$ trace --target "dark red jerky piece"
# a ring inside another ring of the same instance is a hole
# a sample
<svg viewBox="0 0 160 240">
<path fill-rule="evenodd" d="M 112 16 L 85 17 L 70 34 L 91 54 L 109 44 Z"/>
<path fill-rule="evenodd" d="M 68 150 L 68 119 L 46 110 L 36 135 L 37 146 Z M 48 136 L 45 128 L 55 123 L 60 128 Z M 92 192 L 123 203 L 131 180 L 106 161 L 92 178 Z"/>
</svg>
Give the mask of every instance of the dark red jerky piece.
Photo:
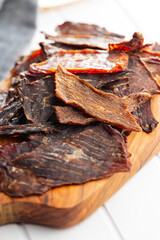
<svg viewBox="0 0 160 240">
<path fill-rule="evenodd" d="M 110 176 L 117 172 L 129 171 L 130 167 L 130 164 L 127 159 L 129 155 L 126 149 L 126 144 L 120 132 L 108 126 L 107 129 L 100 125 L 91 125 L 82 129 L 75 133 L 70 127 L 70 136 L 67 136 L 58 141 L 53 141 L 52 136 L 49 142 L 49 136 L 44 138 L 43 142 L 32 150 L 26 152 L 22 143 L 18 144 L 12 144 L 12 149 L 15 149 L 12 154 L 11 146 L 9 144 L 0 148 L 1 155 L 0 164 L 0 170 L 1 176 L 0 189 L 6 194 L 13 196 L 25 196 L 33 194 L 41 194 L 54 187 L 69 184 L 80 184 L 92 180 L 99 179 Z M 18 154 L 19 148 L 22 149 Z"/>
<path fill-rule="evenodd" d="M 142 123 L 141 124 L 142 129 L 147 133 L 151 133 L 154 129 L 155 128 L 157 127 L 158 123 L 158 122 L 155 118 L 152 112 L 151 107 L 151 99 L 149 99 L 149 100 L 139 105 L 134 113 L 134 115 L 141 119 Z"/>
<path fill-rule="evenodd" d="M 153 76 L 154 79 L 158 86 L 160 87 L 160 58 L 156 57 L 149 57 L 151 58 L 147 57 L 149 58 L 141 58 L 141 59 L 144 63 Z"/>
<path fill-rule="evenodd" d="M 7 125 L 12 123 L 12 119 L 18 118 L 17 119 L 16 123 L 23 112 L 22 105 L 19 99 L 19 98 L 14 97 L 16 98 L 12 98 L 4 107 L 0 109 L 0 126 Z"/>
<path fill-rule="evenodd" d="M 0 127 L 0 135 L 4 135 L 3 136 L 7 135 L 11 136 L 12 135 L 19 135 L 17 136 L 25 135 L 42 132 L 50 133 L 55 130 L 54 126 L 53 126 L 49 123 L 48 123 L 44 125 L 41 125 L 32 123 L 30 124 L 14 125 L 9 125 Z"/>
<path fill-rule="evenodd" d="M 113 43 L 109 44 L 109 49 L 110 51 L 117 50 L 122 50 L 126 52 L 133 51 L 134 51 L 141 48 L 142 46 L 143 48 L 143 45 L 144 39 L 141 33 L 135 32 L 133 35 L 132 39 L 129 41 L 124 41 L 117 44 L 115 42 L 115 44 Z"/>
<path fill-rule="evenodd" d="M 31 63 L 34 63 L 44 61 L 46 59 L 44 55 L 43 56 L 43 52 L 42 49 L 37 49 L 39 50 L 34 51 L 28 56 L 20 56 L 16 62 L 14 67 L 10 72 L 12 77 L 16 76 L 17 75 L 21 72 L 28 70 Z"/>
<path fill-rule="evenodd" d="M 25 77 L 22 79 L 20 88 L 19 89 L 20 94 L 23 107 L 26 118 L 32 122 L 36 123 L 41 124 L 45 123 L 50 118 L 54 111 L 53 110 L 52 105 L 53 107 L 55 97 L 54 92 L 54 78 L 51 76 L 47 76 L 35 81 L 30 81 Z"/>
<path fill-rule="evenodd" d="M 119 96 L 126 96 L 133 93 L 137 93 L 143 91 L 141 90 L 146 90 L 150 93 L 152 94 L 159 93 L 160 91 L 160 90 L 153 77 L 149 70 L 147 69 L 144 63 L 141 59 L 141 58 L 137 56 L 131 55 L 129 58 L 128 66 L 128 70 L 125 72 L 114 74 L 108 74 L 108 76 L 104 79 L 100 81 L 97 87 L 99 88 L 107 91 L 108 89 L 115 94 Z"/>
<path fill-rule="evenodd" d="M 55 76 L 55 90 L 56 96 L 67 104 L 78 108 L 82 110 L 86 113 L 100 121 L 110 123 L 119 127 L 124 128 L 128 130 L 140 131 L 141 130 L 136 121 L 134 116 L 128 111 L 129 105 L 122 99 L 112 94 L 108 94 L 96 89 L 84 80 L 77 77 L 77 76 L 70 73 L 65 70 L 60 66 L 58 66 Z"/>
<path fill-rule="evenodd" d="M 101 27 L 97 25 L 93 24 L 80 23 L 76 23 L 68 21 L 67 21 L 62 24 L 57 26 L 56 29 L 57 33 L 63 35 L 69 35 L 67 34 L 74 35 L 85 35 L 102 36 L 111 36 L 119 38 L 125 38 L 123 37 L 125 36 L 121 35 L 107 31 L 104 27 Z"/>
<path fill-rule="evenodd" d="M 106 50 L 108 50 L 109 43 L 110 44 L 120 43 L 119 42 L 120 39 L 115 37 L 109 36 L 99 36 L 83 35 L 77 34 L 79 35 L 59 35 L 55 36 L 47 34 L 45 34 L 46 39 L 48 39 L 53 41 L 56 43 L 64 44 L 65 45 L 81 47 L 86 48 L 84 47 L 91 48 L 96 48 Z"/>
<path fill-rule="evenodd" d="M 6 100 L 8 95 L 8 91 L 7 90 L 5 91 L 1 91 L 0 94 L 0 108 L 3 108 L 6 104 Z"/>
<path fill-rule="evenodd" d="M 125 72 L 114 74 L 115 73 L 106 75 L 109 76 L 98 83 L 98 88 L 102 89 L 107 92 L 113 93 L 119 96 L 120 97 L 127 96 L 133 93 L 137 93 L 142 91 L 144 89 L 148 91 L 148 92 L 152 94 L 159 93 L 159 89 L 158 86 L 154 80 L 153 76 L 148 69 L 140 57 L 131 55 L 129 58 L 128 70 Z M 152 113 L 151 108 L 151 104 L 148 100 L 146 104 L 144 103 L 139 106 L 136 112 L 132 113 L 136 116 L 142 120 L 141 126 L 142 128 L 145 132 L 151 132 L 157 126 L 157 122 Z"/>
<path fill-rule="evenodd" d="M 34 74 L 52 74 L 56 71 L 58 64 L 60 64 L 65 68 L 71 72 L 78 73 L 109 73 L 122 71 L 126 69 L 128 64 L 128 55 L 123 52 L 119 51 L 114 51 L 110 52 L 106 51 L 101 51 L 88 49 L 85 49 L 81 50 L 62 50 L 47 60 L 43 62 L 36 64 L 31 64 L 30 67 L 30 72 Z"/>
<path fill-rule="evenodd" d="M 78 109 L 74 108 L 75 107 L 65 106 L 54 106 L 55 111 L 58 121 L 63 124 L 70 124 L 81 125 L 85 125 L 95 121 L 95 119 L 84 113 Z"/>
</svg>

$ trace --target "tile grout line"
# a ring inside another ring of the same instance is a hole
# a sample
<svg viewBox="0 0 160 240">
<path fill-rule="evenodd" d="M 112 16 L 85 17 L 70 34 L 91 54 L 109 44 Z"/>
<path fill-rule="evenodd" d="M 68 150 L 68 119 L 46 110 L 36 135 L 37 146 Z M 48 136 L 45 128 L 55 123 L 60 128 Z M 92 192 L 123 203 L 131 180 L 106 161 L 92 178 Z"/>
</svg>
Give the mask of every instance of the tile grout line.
<svg viewBox="0 0 160 240">
<path fill-rule="evenodd" d="M 133 23 L 135 27 L 141 31 L 139 32 L 144 32 L 144 33 L 146 36 L 146 40 L 149 41 L 151 40 L 148 38 L 148 34 L 147 34 L 143 31 L 139 25 L 137 25 L 137 24 L 132 16 L 129 14 L 128 13 L 124 7 L 123 4 L 120 4 L 119 0 L 114 0 L 115 2 L 119 7 L 132 23 L 132 25 Z"/>
<path fill-rule="evenodd" d="M 22 229 L 26 236 L 28 240 L 32 240 L 29 233 L 28 232 L 28 231 L 24 223 L 21 224 Z"/>
<path fill-rule="evenodd" d="M 114 227 L 114 229 L 117 234 L 118 236 L 119 234 L 120 240 L 125 240 L 120 231 L 113 219 L 106 206 L 104 205 L 101 206 L 104 208 L 104 209 L 109 218 L 110 222 L 111 222 L 113 227 Z"/>
</svg>

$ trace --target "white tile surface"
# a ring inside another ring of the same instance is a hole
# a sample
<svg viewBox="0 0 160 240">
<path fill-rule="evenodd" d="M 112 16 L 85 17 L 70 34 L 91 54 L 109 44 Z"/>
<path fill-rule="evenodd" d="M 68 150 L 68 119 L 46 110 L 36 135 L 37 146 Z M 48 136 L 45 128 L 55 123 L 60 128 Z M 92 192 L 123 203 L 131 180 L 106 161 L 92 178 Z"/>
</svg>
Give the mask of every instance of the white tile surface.
<svg viewBox="0 0 160 240">
<path fill-rule="evenodd" d="M 106 206 L 115 223 L 120 231 L 124 239 L 131 240 L 139 239 L 152 240 L 150 239 L 159 240 L 160 238 L 160 229 L 159 225 L 160 221 L 160 194 L 159 190 L 160 180 L 160 157 L 155 157 L 145 166 L 127 183 L 122 187 L 120 191 L 115 194 L 110 200 L 105 203 L 105 207 Z"/>
<path fill-rule="evenodd" d="M 24 230 L 21 226 L 22 225 L 14 224 L 6 224 L 8 225 L 0 226 L 0 240 L 12 240 L 10 239 L 15 240 L 29 240 L 27 236 L 27 235 Z"/>
<path fill-rule="evenodd" d="M 110 222 L 110 218 L 109 220 L 104 209 L 102 207 L 99 209 L 87 219 L 73 227 L 72 227 L 65 229 L 54 229 L 46 227 L 40 226 L 26 225 L 27 230 L 31 240 L 44 240 L 44 236 L 46 240 L 64 240 L 62 239 L 69 240 L 73 239 L 80 240 L 96 240 L 100 239 L 102 240 L 106 240 L 106 236 L 107 236 L 107 240 L 121 240 L 117 235 L 113 228 L 112 224 Z"/>
</svg>

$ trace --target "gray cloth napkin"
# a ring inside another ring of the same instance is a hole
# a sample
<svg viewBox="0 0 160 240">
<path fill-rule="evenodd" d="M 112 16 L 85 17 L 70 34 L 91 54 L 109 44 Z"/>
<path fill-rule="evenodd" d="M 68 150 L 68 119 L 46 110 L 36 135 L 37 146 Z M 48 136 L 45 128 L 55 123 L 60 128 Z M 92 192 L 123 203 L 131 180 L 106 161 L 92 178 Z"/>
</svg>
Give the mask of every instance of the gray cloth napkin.
<svg viewBox="0 0 160 240">
<path fill-rule="evenodd" d="M 12 68 L 16 59 L 21 53 L 22 51 L 31 39 L 35 29 L 36 22 L 37 4 L 37 0 L 0 0 L 0 81 L 9 76 L 8 70 Z"/>
</svg>

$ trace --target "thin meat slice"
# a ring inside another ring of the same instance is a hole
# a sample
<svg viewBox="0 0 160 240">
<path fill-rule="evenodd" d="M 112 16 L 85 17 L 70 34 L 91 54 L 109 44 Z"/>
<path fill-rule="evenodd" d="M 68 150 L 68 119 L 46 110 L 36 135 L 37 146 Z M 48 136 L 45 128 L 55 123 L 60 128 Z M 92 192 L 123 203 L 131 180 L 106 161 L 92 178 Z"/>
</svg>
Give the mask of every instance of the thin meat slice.
<svg viewBox="0 0 160 240">
<path fill-rule="evenodd" d="M 30 134 L 42 132 L 46 132 L 48 133 L 53 131 L 54 129 L 54 125 L 53 127 L 50 123 L 44 124 L 46 125 L 41 125 L 32 123 L 30 124 L 13 125 L 1 126 L 0 129 L 0 135 L 6 136 L 7 135 L 12 136 L 10 135 L 14 135 L 18 136 Z"/>
<path fill-rule="evenodd" d="M 43 140 L 38 142 L 30 140 L 31 141 L 17 144 L 7 144 L 0 148 L 1 157 L 0 160 L 0 174 L 1 178 L 0 185 L 0 190 L 6 194 L 13 196 L 25 196 L 33 194 L 41 194 L 54 187 L 62 185 L 73 184 L 80 184 L 92 180 L 99 179 L 110 176 L 117 172 L 130 171 L 130 164 L 128 160 L 129 155 L 126 148 L 126 144 L 120 132 L 108 126 L 104 127 L 99 124 L 91 125 L 78 129 L 68 128 L 70 133 L 61 134 L 61 140 L 53 140 L 52 135 L 44 136 Z M 58 136 L 53 139 L 59 139 Z"/>
<path fill-rule="evenodd" d="M 46 59 L 44 55 L 43 56 L 43 52 L 42 49 L 40 49 L 33 51 L 30 55 L 26 56 L 20 56 L 17 60 L 14 67 L 10 72 L 11 73 L 11 77 L 18 75 L 19 73 L 25 71 L 29 69 L 29 65 L 32 63 L 41 62 L 39 61 L 44 61 Z"/>
<path fill-rule="evenodd" d="M 101 79 L 97 87 L 104 90 L 110 89 L 113 93 L 119 96 L 128 96 L 129 94 L 141 92 L 142 90 L 146 90 L 150 93 L 152 94 L 159 93 L 160 90 L 157 84 L 152 75 L 144 63 L 139 56 L 131 55 L 129 58 L 127 71 L 115 74 L 108 74 L 105 79 Z"/>
<path fill-rule="evenodd" d="M 24 111 L 26 118 L 32 122 L 40 124 L 47 122 L 49 118 L 50 118 L 54 111 L 52 107 L 54 103 L 55 99 L 54 88 L 54 80 L 53 76 L 46 76 L 35 81 L 29 81 L 29 80 L 24 74 L 24 77 L 21 82 L 21 87 L 20 85 L 19 90 Z"/>
<path fill-rule="evenodd" d="M 155 81 L 160 88 L 160 57 L 148 57 L 146 58 L 141 58 L 141 59 L 145 64 L 146 66 L 153 76 L 153 77 L 155 80 Z"/>
<path fill-rule="evenodd" d="M 122 98 L 124 99 L 122 100 L 126 101 L 129 106 L 129 112 L 131 112 L 135 111 L 138 106 L 143 103 L 147 101 L 151 98 L 151 94 L 149 92 L 143 91 L 142 92 L 134 93 L 131 94 Z"/>
<path fill-rule="evenodd" d="M 155 118 L 152 112 L 151 105 L 151 99 L 149 99 L 149 100 L 139 105 L 134 113 L 134 115 L 138 117 L 140 120 L 141 118 L 141 123 L 140 123 L 143 130 L 144 131 L 147 133 L 151 133 L 157 126 L 158 125 L 158 121 Z"/>
<path fill-rule="evenodd" d="M 98 89 L 99 88 L 106 92 L 113 93 L 121 97 L 127 96 L 134 93 L 138 93 L 142 91 L 142 90 L 146 90 L 152 95 L 160 92 L 160 89 L 157 84 L 152 74 L 144 61 L 144 59 L 139 56 L 132 55 L 129 57 L 128 70 L 120 73 L 114 74 L 108 74 L 105 79 L 101 79 L 98 85 Z M 138 117 L 142 120 L 141 124 L 142 130 L 148 133 L 152 131 L 157 126 L 157 122 L 152 113 L 150 101 L 147 101 L 145 105 L 145 103 L 141 104 L 133 114 Z"/>
<path fill-rule="evenodd" d="M 139 49 L 143 46 L 144 39 L 141 33 L 135 32 L 133 35 L 132 39 L 129 41 L 124 41 L 116 44 L 116 42 L 114 45 L 114 43 L 109 44 L 109 49 L 110 51 L 115 50 L 122 50 L 126 52 L 133 51 Z"/>
<path fill-rule="evenodd" d="M 81 125 L 85 125 L 95 121 L 95 119 L 86 114 L 78 109 L 75 108 L 70 106 L 54 106 L 55 112 L 59 122 L 63 124 L 70 124 Z"/>
<path fill-rule="evenodd" d="M 84 125 L 88 124 L 91 122 L 97 121 L 93 118 L 86 114 L 82 111 L 76 108 L 69 106 L 54 106 L 55 112 L 59 122 L 63 124 L 69 124 Z M 129 106 L 129 111 L 132 112 L 136 110 L 137 106 L 138 106 L 143 102 L 147 101 L 152 96 L 147 92 L 143 92 L 139 93 L 134 93 L 126 97 L 123 97 L 123 100 L 126 101 Z"/>
<path fill-rule="evenodd" d="M 100 121 L 109 123 L 114 124 L 120 127 L 128 130 L 137 131 L 141 131 L 141 129 L 137 123 L 134 116 L 128 111 L 129 107 L 124 100 L 112 94 L 108 94 L 96 89 L 86 82 L 85 80 L 81 79 L 65 70 L 60 66 L 58 66 L 55 76 L 55 90 L 56 96 L 67 104 L 71 105 L 83 110 L 86 113 L 90 115 Z"/>
<path fill-rule="evenodd" d="M 30 72 L 36 74 L 51 74 L 55 72 L 56 72 L 57 67 L 59 63 L 60 64 L 69 71 L 75 73 L 109 73 L 122 71 L 126 69 L 128 64 L 128 54 L 127 56 L 124 52 L 118 51 L 109 52 L 107 51 L 102 51 L 87 49 L 83 49 L 85 50 L 62 50 L 47 60 L 43 62 L 36 64 L 31 64 L 30 67 Z"/>
<path fill-rule="evenodd" d="M 77 47 L 81 46 L 82 47 L 97 48 L 101 49 L 108 50 L 109 43 L 110 44 L 112 44 L 119 43 L 120 39 L 115 37 L 107 36 L 99 36 L 83 35 L 77 34 L 79 35 L 60 35 L 54 36 L 47 34 L 45 34 L 46 39 L 48 39 L 53 41 L 57 43 L 73 46 L 77 46 Z"/>
<path fill-rule="evenodd" d="M 21 116 L 22 114 L 23 116 L 23 111 L 22 104 L 19 99 L 20 98 L 14 97 L 16 98 L 12 98 L 6 105 L 5 103 L 5 106 L 0 109 L 0 126 L 12 124 L 14 124 L 15 119 L 16 119 L 16 123 L 19 122 L 20 122 Z"/>
<path fill-rule="evenodd" d="M 124 36 L 119 34 L 114 33 L 107 31 L 104 27 L 100 27 L 100 26 L 94 24 L 80 23 L 76 23 L 68 21 L 67 21 L 62 24 L 57 26 L 56 29 L 57 33 L 61 35 L 84 35 L 101 36 L 111 36 L 119 38 L 124 38 Z"/>
</svg>

